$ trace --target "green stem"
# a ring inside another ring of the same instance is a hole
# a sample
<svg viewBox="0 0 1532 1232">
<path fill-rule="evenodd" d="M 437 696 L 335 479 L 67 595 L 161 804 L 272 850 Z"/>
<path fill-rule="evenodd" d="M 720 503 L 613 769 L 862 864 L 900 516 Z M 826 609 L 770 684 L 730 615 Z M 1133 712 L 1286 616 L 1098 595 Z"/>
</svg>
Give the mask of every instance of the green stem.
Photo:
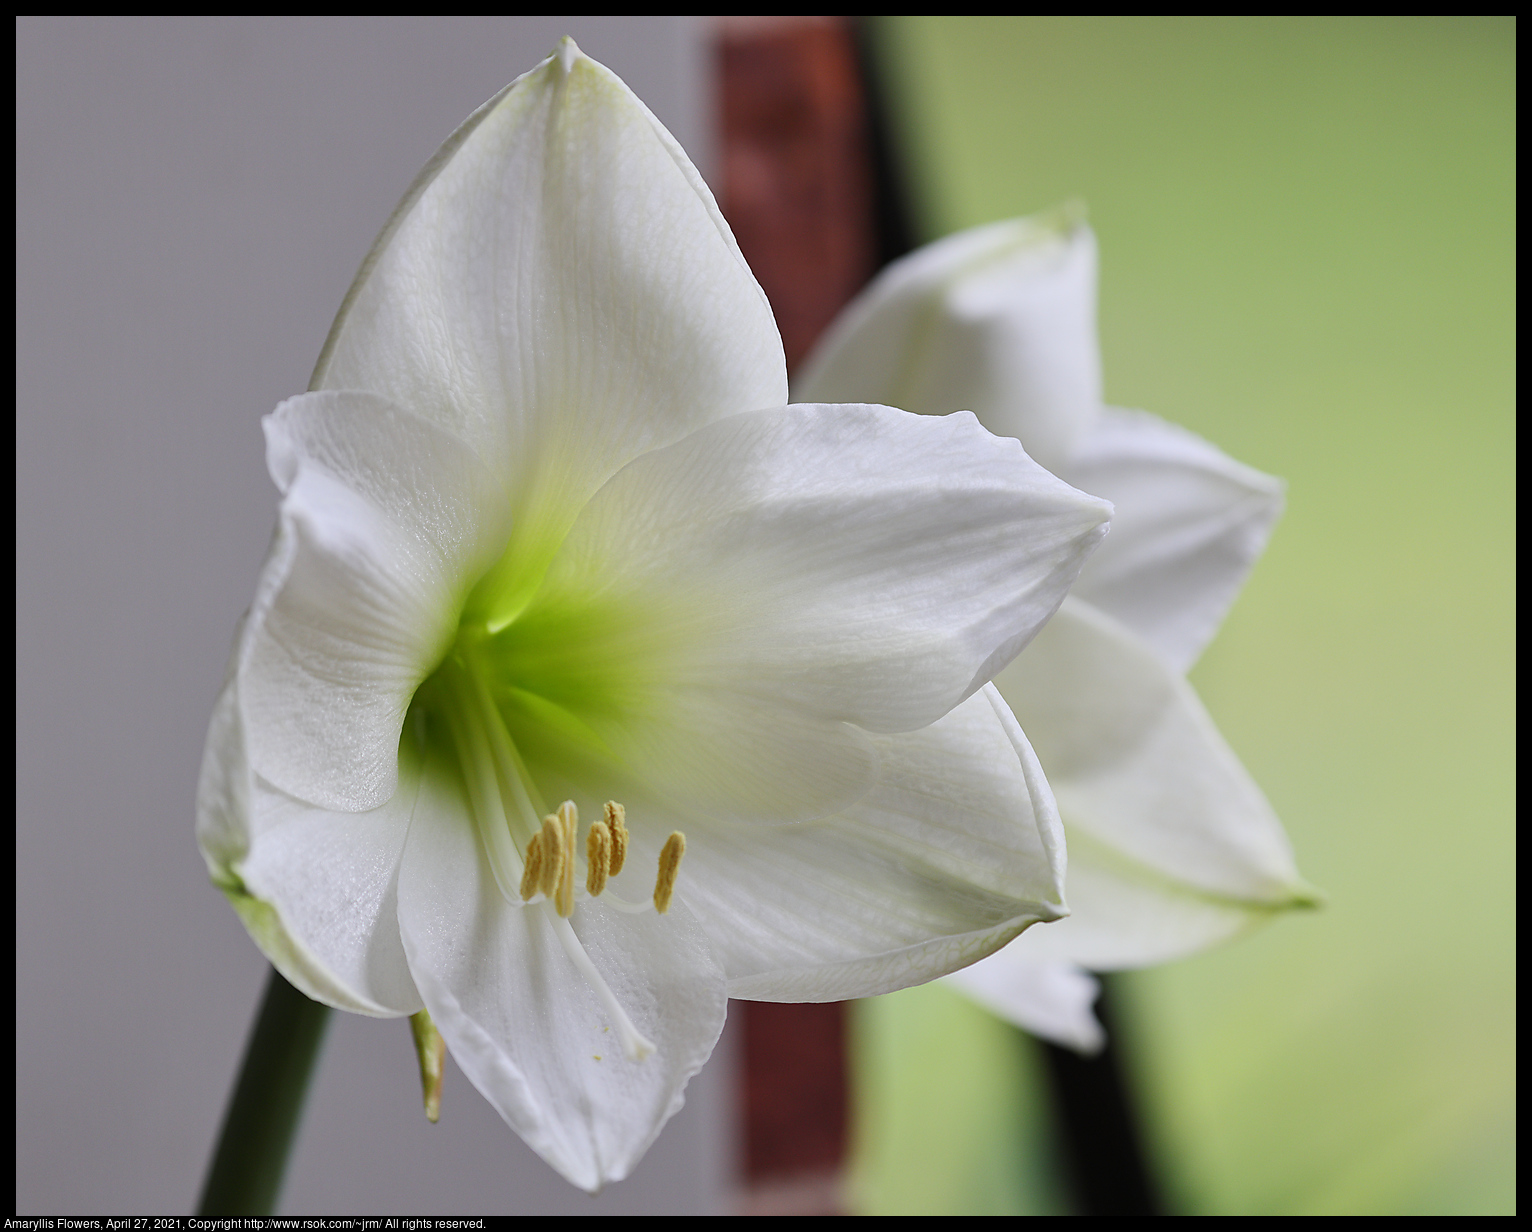
<svg viewBox="0 0 1532 1232">
<path fill-rule="evenodd" d="M 200 1216 L 263 1216 L 272 1214 L 280 1191 L 291 1146 L 329 1017 L 330 1008 L 307 998 L 273 969 L 246 1048 L 242 1069 L 229 1103 L 198 1207 Z"/>
<path fill-rule="evenodd" d="M 1165 1213 L 1139 1121 L 1130 1075 L 1126 1073 L 1112 996 L 1115 977 L 1101 975 L 1102 991 L 1094 1010 L 1106 1033 L 1107 1043 L 1099 1054 L 1086 1058 L 1068 1048 L 1041 1041 L 1054 1098 L 1058 1139 L 1064 1151 L 1065 1170 L 1080 1215 L 1156 1216 Z"/>
</svg>

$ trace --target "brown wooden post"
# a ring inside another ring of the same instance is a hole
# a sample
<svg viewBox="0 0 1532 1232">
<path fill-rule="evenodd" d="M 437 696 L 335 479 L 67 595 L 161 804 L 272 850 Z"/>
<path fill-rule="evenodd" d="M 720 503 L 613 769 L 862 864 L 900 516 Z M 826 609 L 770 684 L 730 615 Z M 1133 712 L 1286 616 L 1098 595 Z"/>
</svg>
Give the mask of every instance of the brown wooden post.
<svg viewBox="0 0 1532 1232">
<path fill-rule="evenodd" d="M 864 88 L 853 29 L 845 18 L 727 18 L 718 30 L 716 60 L 721 111 L 721 207 L 776 313 L 790 373 L 803 360 L 824 328 L 875 272 L 879 254 L 875 191 Z M 842 1190 L 850 1124 L 845 1006 L 841 1003 L 795 1004 L 736 1002 L 730 1009 L 744 1018 L 742 1091 L 745 1190 L 739 1212 L 748 1214 L 843 1214 Z"/>
<path fill-rule="evenodd" d="M 717 58 L 722 116 L 722 208 L 778 319 L 790 372 L 804 358 L 822 330 L 872 276 L 877 258 L 874 195 L 864 91 L 852 28 L 842 18 L 757 18 L 726 22 L 720 29 Z"/>
</svg>

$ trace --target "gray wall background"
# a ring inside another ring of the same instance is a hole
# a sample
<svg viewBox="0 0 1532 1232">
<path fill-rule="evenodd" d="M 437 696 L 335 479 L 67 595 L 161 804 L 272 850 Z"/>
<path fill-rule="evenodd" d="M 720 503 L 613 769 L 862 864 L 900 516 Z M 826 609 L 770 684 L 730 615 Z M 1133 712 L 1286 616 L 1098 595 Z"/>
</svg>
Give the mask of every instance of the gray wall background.
<svg viewBox="0 0 1532 1232">
<path fill-rule="evenodd" d="M 192 838 L 192 798 L 204 733 L 237 619 L 250 600 L 274 521 L 275 493 L 265 474 L 259 417 L 304 387 L 332 317 L 366 249 L 417 170 L 465 115 L 569 34 L 625 78 L 708 172 L 709 71 L 705 28 L 686 18 L 22 19 L 17 23 L 18 347 L 17 1210 L 23 1214 L 185 1213 L 193 1206 L 267 966 L 206 874 Z M 441 1124 L 424 1121 L 407 1025 L 338 1014 L 333 1022 L 282 1205 L 289 1213 L 707 1213 L 726 1203 L 733 1158 L 731 1037 L 688 1091 L 688 1102 L 633 1177 L 593 1199 L 569 1187 L 522 1144 L 457 1071 L 448 1068 Z"/>
</svg>

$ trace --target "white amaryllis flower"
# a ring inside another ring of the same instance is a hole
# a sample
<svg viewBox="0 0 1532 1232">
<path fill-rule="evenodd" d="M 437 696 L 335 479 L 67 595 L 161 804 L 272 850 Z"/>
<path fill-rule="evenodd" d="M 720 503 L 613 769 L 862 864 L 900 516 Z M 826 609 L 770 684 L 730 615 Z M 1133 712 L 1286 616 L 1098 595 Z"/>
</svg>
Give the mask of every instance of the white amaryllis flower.
<svg viewBox="0 0 1532 1232">
<path fill-rule="evenodd" d="M 1115 503 L 1112 532 L 1043 633 L 994 681 L 1032 740 L 1058 801 L 1069 845 L 1069 920 L 1025 934 L 993 957 L 949 978 L 978 1001 L 1040 1035 L 1089 1051 L 1100 1047 L 1103 1034 L 1091 1011 L 1098 985 L 1087 972 L 1149 965 L 1193 953 L 1313 896 L 1296 869 L 1282 826 L 1185 681 L 1185 674 L 1217 629 L 1282 509 L 1281 483 L 1234 461 L 1197 436 L 1150 415 L 1103 406 L 1095 319 L 1096 249 L 1091 231 L 1069 210 L 972 229 L 928 246 L 889 267 L 832 325 L 793 391 L 806 399 L 868 399 L 934 415 L 969 408 L 991 432 L 1019 439 L 1031 455 L 1070 484 Z"/>
<path fill-rule="evenodd" d="M 364 1014 L 402 1017 L 427 1008 L 459 1065 L 525 1141 L 573 1182 L 590 1190 L 628 1174 L 719 1037 L 727 997 L 822 1001 L 887 991 L 946 974 L 1063 912 L 1061 834 L 1051 794 L 1020 728 L 989 682 L 1050 617 L 1104 530 L 1110 506 L 1067 487 L 965 414 L 935 420 L 875 405 L 789 406 L 782 348 L 769 308 L 706 187 L 674 140 L 617 78 L 568 43 L 470 117 L 424 170 L 367 258 L 326 343 L 309 391 L 266 418 L 268 467 L 282 494 L 278 528 L 211 724 L 199 793 L 198 838 L 212 874 L 274 965 L 311 998 Z"/>
</svg>

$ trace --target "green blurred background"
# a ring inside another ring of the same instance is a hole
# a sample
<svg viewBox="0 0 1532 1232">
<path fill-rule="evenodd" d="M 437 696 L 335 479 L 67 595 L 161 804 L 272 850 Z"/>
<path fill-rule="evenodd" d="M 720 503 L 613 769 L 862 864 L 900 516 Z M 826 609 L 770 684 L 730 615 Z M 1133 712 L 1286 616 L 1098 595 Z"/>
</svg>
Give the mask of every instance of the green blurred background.
<svg viewBox="0 0 1532 1232">
<path fill-rule="evenodd" d="M 873 32 L 920 239 L 1082 198 L 1101 242 L 1101 338 L 1108 400 L 1157 412 L 1289 483 L 1287 512 L 1234 611 L 1191 680 L 1286 824 L 1305 874 L 1328 893 L 1329 905 L 1202 956 L 1119 980 L 1120 1042 L 1132 1064 L 1157 1167 L 1175 1211 L 1204 1214 L 1506 1214 L 1514 1212 L 1513 604 L 1514 582 L 1514 18 L 937 18 L 885 19 Z M 860 1005 L 856 1193 L 864 1213 L 1040 1213 L 1064 1211 L 1035 1054 L 1014 1033 L 937 985 Z"/>
</svg>

